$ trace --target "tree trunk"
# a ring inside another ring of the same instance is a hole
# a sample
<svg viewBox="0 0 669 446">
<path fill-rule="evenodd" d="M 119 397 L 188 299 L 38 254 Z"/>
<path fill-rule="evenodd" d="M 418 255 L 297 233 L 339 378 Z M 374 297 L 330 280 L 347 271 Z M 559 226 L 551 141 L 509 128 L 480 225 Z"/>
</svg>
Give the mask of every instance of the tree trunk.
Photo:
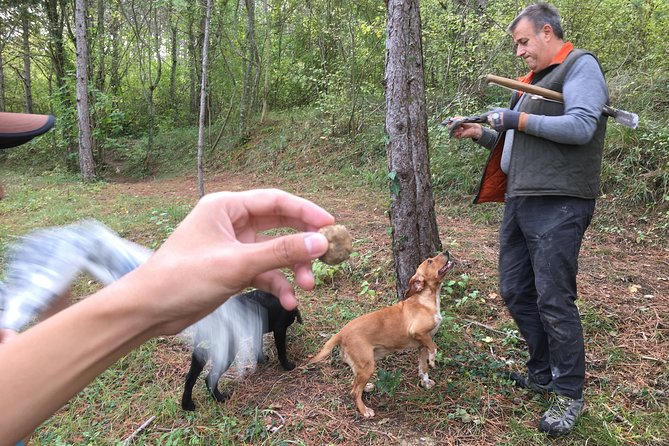
<svg viewBox="0 0 669 446">
<path fill-rule="evenodd" d="M 90 120 L 88 96 L 88 54 L 86 17 L 87 13 L 87 0 L 75 0 L 75 25 L 76 47 L 76 80 L 77 102 L 79 137 L 79 145 L 80 167 L 82 178 L 85 182 L 92 181 L 95 177 L 95 164 L 92 151 L 92 138 L 90 124 Z"/>
<path fill-rule="evenodd" d="M 193 44 L 194 38 L 192 32 L 189 32 L 189 49 L 190 57 L 191 61 L 189 65 L 189 110 L 191 115 L 196 108 L 195 103 L 196 105 L 197 100 L 196 87 L 196 74 L 195 69 L 197 58 L 194 56 L 195 52 L 195 45 Z"/>
<path fill-rule="evenodd" d="M 245 66 L 243 80 L 241 104 L 240 105 L 240 137 L 246 136 L 249 131 L 257 82 L 257 65 L 258 55 L 255 37 L 255 4 L 254 0 L 245 0 L 247 12 L 246 51 L 247 56 L 244 62 Z"/>
<path fill-rule="evenodd" d="M 153 25 L 153 33 L 151 37 L 153 38 L 153 49 L 156 60 L 156 73 L 154 78 L 152 75 L 152 64 L 150 59 L 147 65 L 148 69 L 149 91 L 149 102 L 148 137 L 147 152 L 145 162 L 147 170 L 152 161 L 155 131 L 156 114 L 154 98 L 155 91 L 159 84 L 162 73 L 162 57 L 160 52 L 161 44 L 161 40 L 160 36 L 161 32 L 158 20 L 158 13 L 157 8 L 150 8 L 153 13 L 152 19 Z"/>
<path fill-rule="evenodd" d="M 268 4 L 268 0 L 263 0 L 263 10 L 266 21 L 266 26 L 264 40 L 263 58 L 264 74 L 264 78 L 262 94 L 262 109 L 260 121 L 262 123 L 265 121 L 268 110 L 269 81 L 270 63 L 270 48 L 271 50 L 270 42 L 271 20 Z"/>
<path fill-rule="evenodd" d="M 179 109 L 177 99 L 176 88 L 178 57 L 178 28 L 177 24 L 179 19 L 175 17 L 174 6 L 172 1 L 170 0 L 168 14 L 168 27 L 171 33 L 170 41 L 171 55 L 171 67 L 169 92 L 170 104 L 172 104 L 172 122 L 175 127 L 178 125 L 178 121 Z"/>
<path fill-rule="evenodd" d="M 392 247 L 397 277 L 396 289 L 399 299 L 403 297 L 409 280 L 422 260 L 441 249 L 435 214 L 430 175 L 427 130 L 426 100 L 424 88 L 420 14 L 417 0 L 388 0 L 387 5 L 387 51 L 385 77 L 386 117 L 385 130 L 388 137 L 387 153 L 391 196 L 390 218 L 393 230 Z"/>
<path fill-rule="evenodd" d="M 204 135 L 207 77 L 208 54 L 209 48 L 209 33 L 211 9 L 211 0 L 207 0 L 205 20 L 202 59 L 202 67 L 200 99 L 199 125 L 198 136 L 198 188 L 200 197 L 204 196 L 203 165 L 203 157 Z"/>
<path fill-rule="evenodd" d="M 105 9 L 106 0 L 97 0 L 97 45 L 98 57 L 97 70 L 95 78 L 95 84 L 98 91 L 103 92 L 105 88 L 106 65 L 105 43 L 106 36 L 105 25 Z"/>
<path fill-rule="evenodd" d="M 198 58 L 198 53 L 201 55 L 198 36 L 197 26 L 199 15 L 197 5 L 198 1 L 189 2 L 188 27 L 188 49 L 190 61 L 189 66 L 189 108 L 190 116 L 194 116 L 198 110 L 198 96 L 197 92 L 198 80 L 198 68 L 200 65 Z"/>
<path fill-rule="evenodd" d="M 64 38 L 64 29 L 67 0 L 45 0 L 44 5 L 48 23 L 49 44 L 52 68 L 55 74 L 56 86 L 55 98 L 57 106 L 65 110 L 75 109 L 74 99 L 65 80 L 67 70 L 70 64 L 65 51 Z M 69 170 L 75 171 L 78 167 L 74 161 L 77 158 L 73 155 L 78 151 L 75 134 L 77 124 L 72 117 L 75 113 L 68 113 L 59 118 L 56 128 L 65 144 L 64 160 Z"/>
<path fill-rule="evenodd" d="M 422 217 L 417 219 L 421 256 L 421 261 L 428 256 L 432 256 L 442 249 L 436 218 L 435 206 L 431 178 L 428 127 L 428 115 L 426 101 L 424 63 L 422 41 L 422 23 L 418 0 L 416 0 L 410 10 L 409 34 L 410 38 L 410 56 L 408 65 L 409 77 L 409 113 L 415 125 L 410 126 L 412 146 L 411 151 L 416 180 L 416 195 L 417 215 Z"/>
<path fill-rule="evenodd" d="M 111 14 L 111 22 L 109 28 L 109 35 L 111 42 L 110 57 L 109 86 L 112 96 L 117 97 L 120 91 L 121 77 L 120 69 L 121 55 L 121 22 L 117 14 Z"/>
<path fill-rule="evenodd" d="M 23 57 L 24 65 L 23 76 L 25 95 L 25 107 L 26 113 L 33 113 L 33 108 L 31 72 L 31 57 L 29 36 L 30 34 L 30 20 L 28 6 L 24 5 L 21 12 L 23 49 Z"/>
</svg>

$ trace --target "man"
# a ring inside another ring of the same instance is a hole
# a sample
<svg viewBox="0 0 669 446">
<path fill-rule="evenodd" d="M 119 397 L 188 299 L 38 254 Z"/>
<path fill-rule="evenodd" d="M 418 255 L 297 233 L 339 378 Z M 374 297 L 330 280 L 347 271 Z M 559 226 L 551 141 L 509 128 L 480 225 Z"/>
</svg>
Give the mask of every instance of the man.
<svg viewBox="0 0 669 446">
<path fill-rule="evenodd" d="M 583 235 L 591 220 L 600 187 L 600 174 L 606 124 L 601 108 L 608 102 L 608 92 L 600 65 L 594 56 L 564 41 L 559 13 L 552 5 L 537 3 L 528 7 L 517 16 L 508 28 L 514 43 L 516 55 L 524 60 L 531 72 L 519 80 L 564 93 L 564 104 L 531 97 L 527 94 L 514 94 L 509 109 L 493 110 L 484 116 L 491 128 L 454 119 L 450 129 L 451 135 L 457 138 L 471 138 L 477 143 L 492 149 L 475 202 L 506 201 L 500 231 L 499 279 L 501 295 L 527 343 L 530 357 L 527 363 L 528 375 L 511 374 L 518 386 L 541 392 L 555 392 L 554 402 L 541 418 L 538 429 L 551 435 L 563 435 L 571 432 L 584 407 L 583 393 L 585 370 L 584 342 L 579 312 L 575 304 L 578 257 Z"/>
</svg>

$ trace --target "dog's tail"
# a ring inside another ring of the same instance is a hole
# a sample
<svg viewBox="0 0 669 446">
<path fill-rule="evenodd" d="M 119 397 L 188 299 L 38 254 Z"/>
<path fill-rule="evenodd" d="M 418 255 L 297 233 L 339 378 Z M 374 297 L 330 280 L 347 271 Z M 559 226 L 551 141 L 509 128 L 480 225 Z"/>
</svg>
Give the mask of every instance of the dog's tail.
<svg viewBox="0 0 669 446">
<path fill-rule="evenodd" d="M 331 337 L 325 344 L 322 348 L 309 362 L 310 364 L 313 363 L 318 362 L 324 359 L 329 356 L 334 348 L 340 344 L 340 334 L 338 333 Z"/>
</svg>

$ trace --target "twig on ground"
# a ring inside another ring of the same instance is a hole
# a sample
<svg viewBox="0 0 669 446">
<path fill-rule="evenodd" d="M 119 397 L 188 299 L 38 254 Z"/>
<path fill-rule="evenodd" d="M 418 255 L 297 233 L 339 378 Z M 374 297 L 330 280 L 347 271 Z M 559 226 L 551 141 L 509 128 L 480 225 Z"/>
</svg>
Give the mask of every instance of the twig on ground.
<svg viewBox="0 0 669 446">
<path fill-rule="evenodd" d="M 482 323 L 475 321 L 467 319 L 465 319 L 466 324 L 474 325 L 499 334 L 506 336 L 510 336 L 515 338 L 522 339 L 516 335 L 512 333 L 503 331 Z"/>
<path fill-rule="evenodd" d="M 156 417 L 155 415 L 148 419 L 138 428 L 129 436 L 124 440 L 123 445 L 126 446 L 130 445 L 133 441 L 135 437 L 139 435 L 142 432 L 153 422 Z"/>
</svg>

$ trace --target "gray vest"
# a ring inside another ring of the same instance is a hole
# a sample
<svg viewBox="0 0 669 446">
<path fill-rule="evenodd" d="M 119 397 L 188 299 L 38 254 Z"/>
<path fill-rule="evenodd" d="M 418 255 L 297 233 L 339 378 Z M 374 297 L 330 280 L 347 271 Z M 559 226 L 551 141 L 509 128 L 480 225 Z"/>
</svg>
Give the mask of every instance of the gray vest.
<svg viewBox="0 0 669 446">
<path fill-rule="evenodd" d="M 588 199 L 595 199 L 600 194 L 600 177 L 607 116 L 601 115 L 594 136 L 587 144 L 581 145 L 562 144 L 521 132 L 514 132 L 513 148 L 508 174 L 507 195 L 511 197 L 516 196 L 530 196 L 553 195 L 570 196 Z M 579 57 L 587 53 L 582 50 L 574 49 L 561 64 L 555 66 L 535 84 L 562 93 L 565 78 L 574 61 Z M 518 111 L 539 115 L 556 116 L 564 114 L 564 104 L 543 100 L 523 100 Z"/>
</svg>

